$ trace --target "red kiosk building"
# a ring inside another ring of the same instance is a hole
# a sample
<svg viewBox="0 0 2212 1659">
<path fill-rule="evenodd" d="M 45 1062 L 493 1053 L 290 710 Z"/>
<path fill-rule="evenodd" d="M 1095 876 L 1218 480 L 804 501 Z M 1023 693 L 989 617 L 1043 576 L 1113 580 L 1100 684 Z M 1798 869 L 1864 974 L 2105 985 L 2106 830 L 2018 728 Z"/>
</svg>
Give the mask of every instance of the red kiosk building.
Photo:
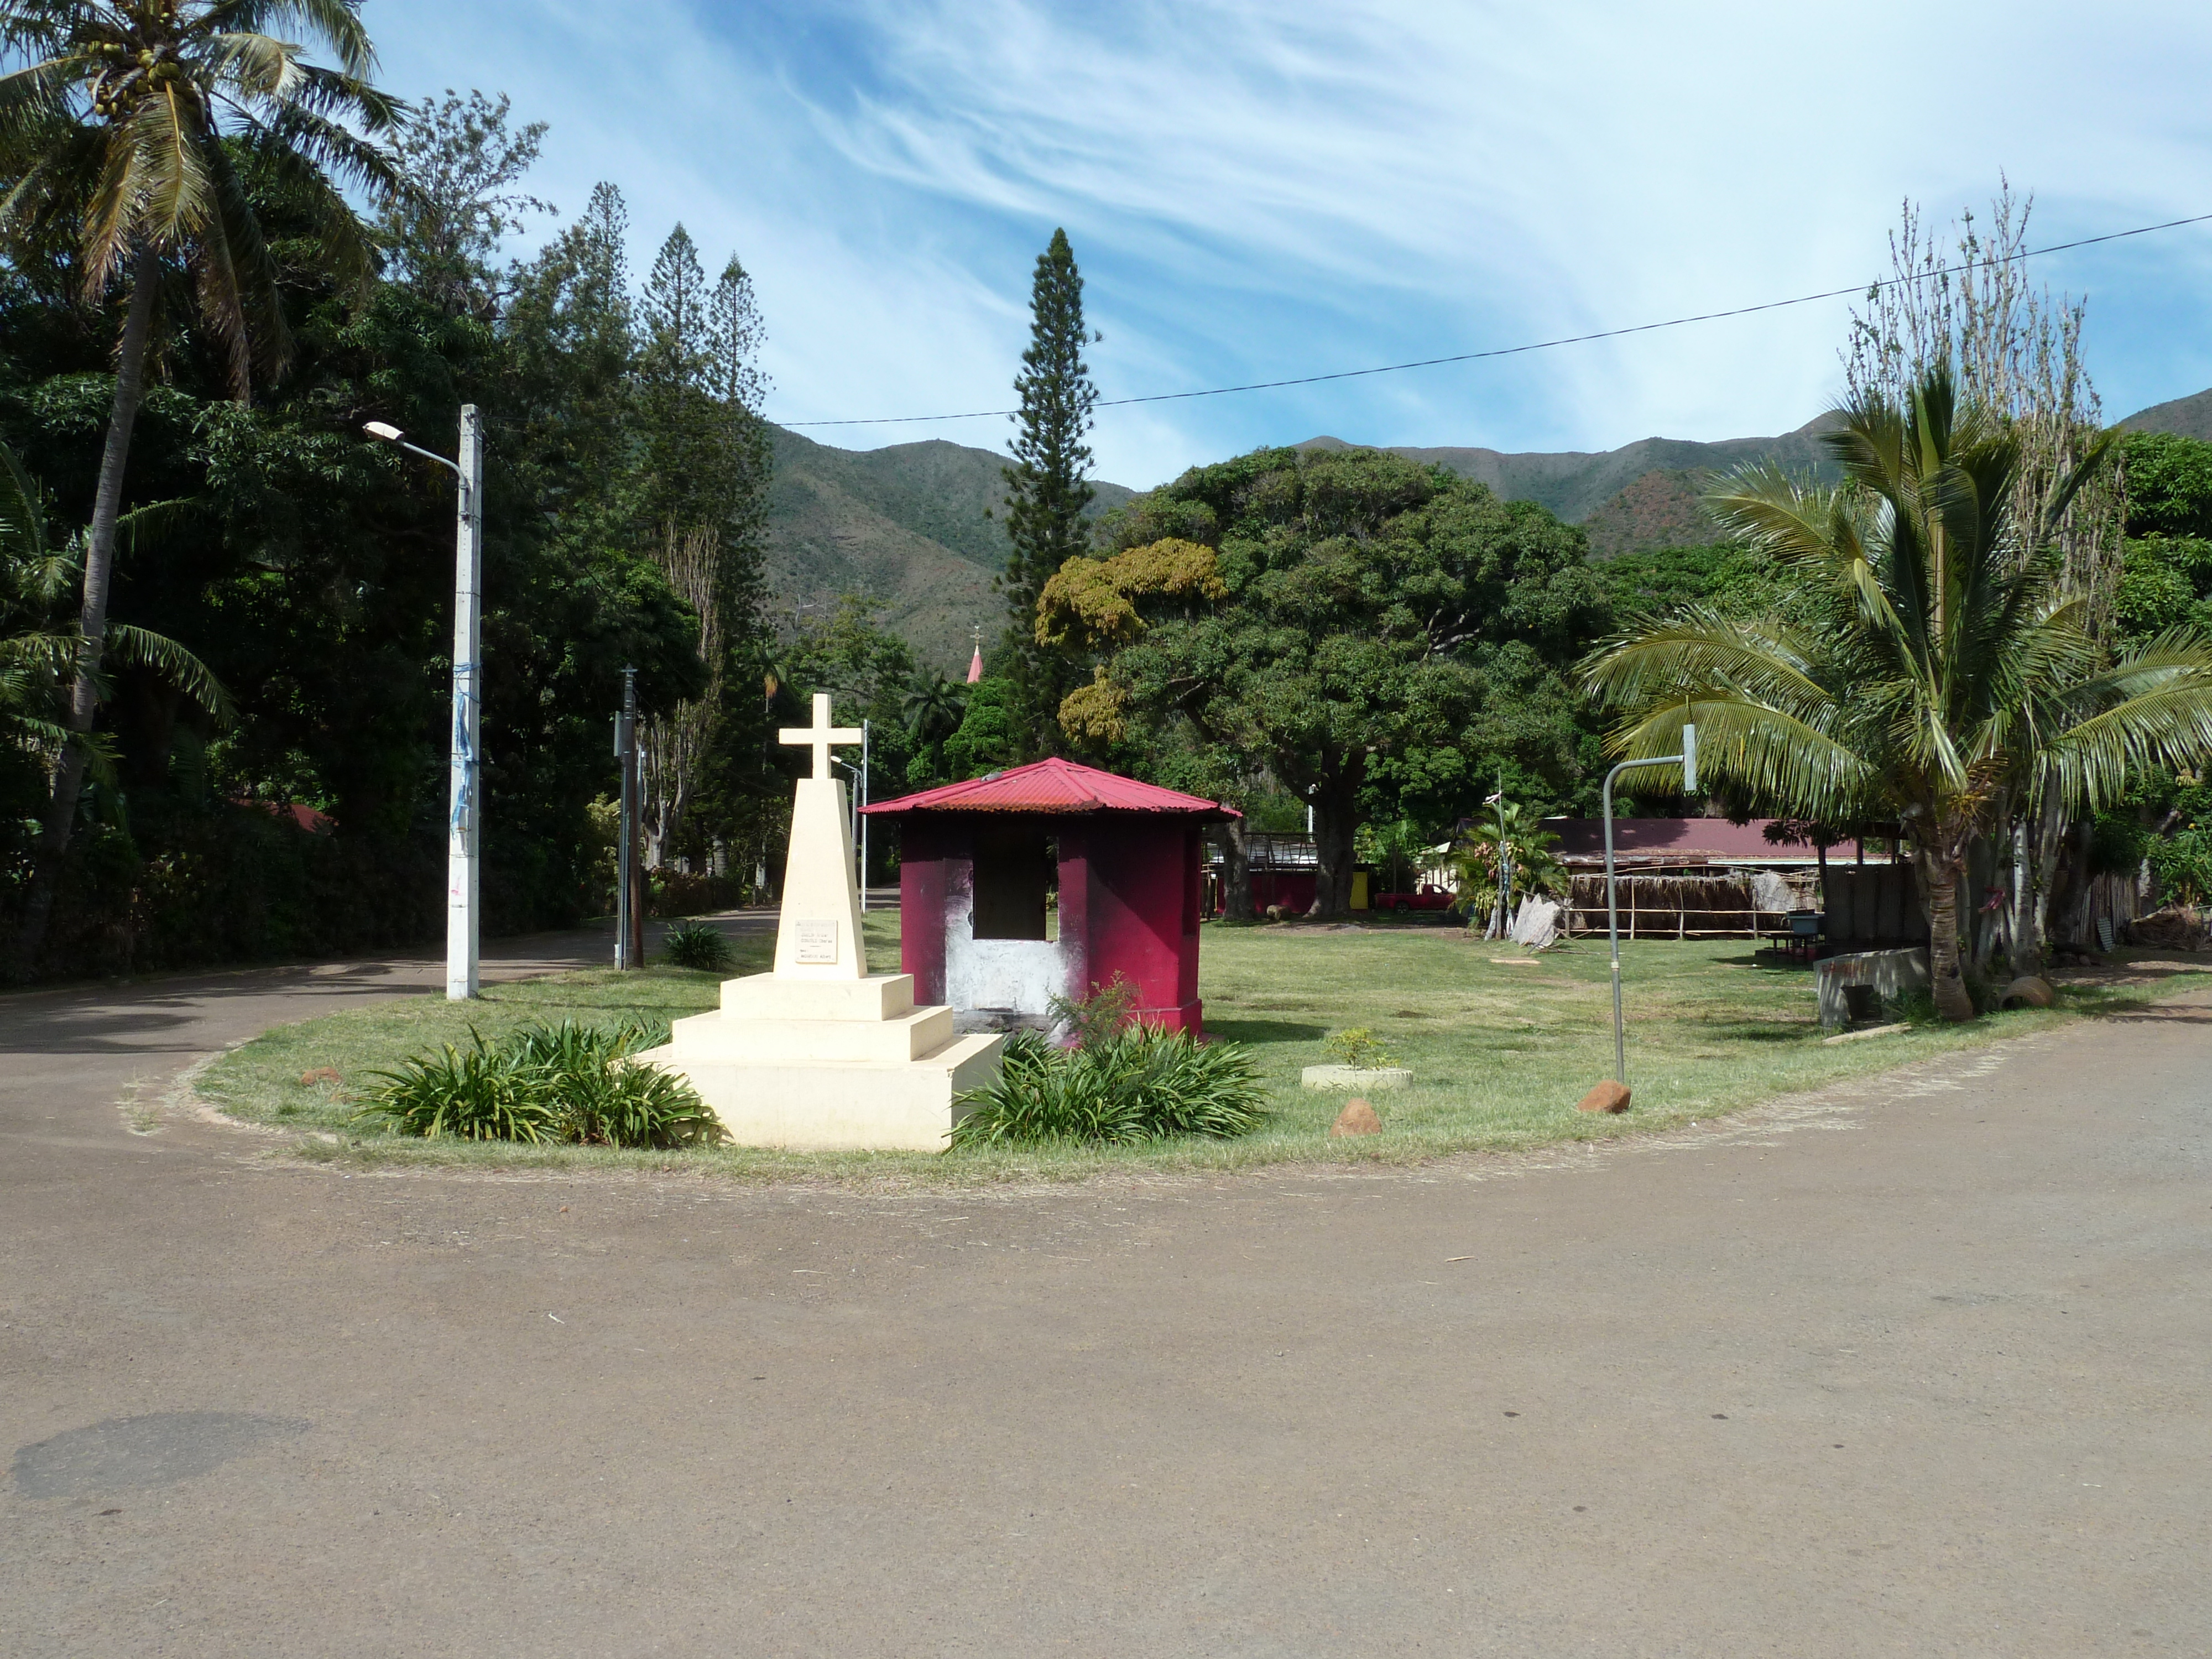
<svg viewBox="0 0 2212 1659">
<path fill-rule="evenodd" d="M 1138 1016 L 1146 1023 L 1198 1033 L 1202 1023 L 1198 978 L 1202 827 L 1237 815 L 1217 803 L 1054 758 L 862 808 L 868 814 L 901 824 L 902 971 L 914 975 L 917 1003 L 949 1005 L 971 1025 L 1042 1022 L 1054 995 L 1079 998 L 1120 976 L 1138 992 Z"/>
</svg>

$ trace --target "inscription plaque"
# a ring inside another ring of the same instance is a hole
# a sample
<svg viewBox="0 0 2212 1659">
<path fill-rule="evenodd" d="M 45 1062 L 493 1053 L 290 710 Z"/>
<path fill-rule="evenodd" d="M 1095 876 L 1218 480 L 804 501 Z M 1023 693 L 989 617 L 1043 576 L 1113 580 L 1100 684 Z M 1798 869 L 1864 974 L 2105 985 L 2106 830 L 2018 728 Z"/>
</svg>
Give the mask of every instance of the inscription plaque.
<svg viewBox="0 0 2212 1659">
<path fill-rule="evenodd" d="M 833 919 L 817 921 L 796 921 L 797 938 L 796 963 L 801 965 L 834 965 L 839 961 L 838 922 Z"/>
</svg>

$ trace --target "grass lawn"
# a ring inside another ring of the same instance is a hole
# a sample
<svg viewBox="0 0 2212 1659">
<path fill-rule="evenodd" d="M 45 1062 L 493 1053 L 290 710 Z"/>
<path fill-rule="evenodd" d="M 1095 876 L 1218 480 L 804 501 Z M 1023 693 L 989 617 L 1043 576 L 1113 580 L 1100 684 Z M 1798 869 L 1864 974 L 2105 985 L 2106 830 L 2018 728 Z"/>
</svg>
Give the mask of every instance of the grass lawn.
<svg viewBox="0 0 2212 1659">
<path fill-rule="evenodd" d="M 219 1058 L 196 1081 L 200 1096 L 240 1120 L 307 1130 L 297 1150 L 313 1158 L 520 1166 L 681 1168 L 755 1179 L 923 1180 L 938 1182 L 1074 1178 L 1096 1170 L 1218 1170 L 1282 1162 L 1405 1162 L 1471 1150 L 1519 1150 L 1553 1142 L 1611 1138 L 1715 1115 L 1767 1099 L 2146 1000 L 2203 981 L 2197 973 L 2174 975 L 2155 988 L 2068 988 L 2058 1010 L 1992 1014 L 1965 1028 L 1924 1025 L 1893 1036 L 1828 1046 L 1820 1041 L 1810 969 L 1770 965 L 1745 942 L 1638 942 L 1623 947 L 1632 1109 L 1622 1117 L 1589 1117 L 1573 1109 L 1586 1089 L 1611 1074 L 1608 973 L 1602 937 L 1534 957 L 1447 928 L 1384 925 L 1364 928 L 1207 928 L 1200 958 L 1208 1033 L 1249 1046 L 1271 1091 L 1273 1116 L 1258 1133 L 1235 1141 L 1180 1140 L 1133 1148 L 806 1154 L 732 1148 L 678 1153 L 434 1142 L 392 1136 L 351 1121 L 374 1070 L 441 1044 L 559 1018 L 674 1018 L 714 1006 L 720 975 L 661 968 L 625 976 L 598 969 L 494 988 L 473 1006 L 415 997 L 278 1029 Z M 1370 1026 L 1416 1078 L 1411 1088 L 1370 1096 L 1385 1127 L 1381 1136 L 1333 1140 L 1326 1134 L 1344 1097 L 1301 1089 L 1299 1068 L 1327 1060 L 1321 1041 L 1332 1030 Z M 896 962 L 896 915 L 869 916 L 870 959 L 879 966 Z M 764 939 L 740 944 L 739 973 L 766 969 L 773 945 Z M 337 1083 L 301 1080 L 326 1067 Z"/>
</svg>

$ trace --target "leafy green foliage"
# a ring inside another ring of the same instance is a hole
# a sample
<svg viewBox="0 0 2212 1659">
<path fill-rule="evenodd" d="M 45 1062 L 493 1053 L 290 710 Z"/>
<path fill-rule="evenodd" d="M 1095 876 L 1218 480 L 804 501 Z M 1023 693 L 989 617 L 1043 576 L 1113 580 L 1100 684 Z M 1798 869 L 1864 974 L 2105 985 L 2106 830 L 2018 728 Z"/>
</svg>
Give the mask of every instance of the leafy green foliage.
<svg viewBox="0 0 2212 1659">
<path fill-rule="evenodd" d="M 183 504 L 135 538 L 126 513 L 116 545 L 107 684 L 95 738 L 112 748 L 115 779 L 87 798 L 77 833 L 99 835 L 64 865 L 46 963 L 77 972 L 396 945 L 435 931 L 445 815 L 453 501 L 451 474 L 359 434 L 363 419 L 389 420 L 429 448 L 450 447 L 456 405 L 475 401 L 489 421 L 485 514 L 484 903 L 488 932 L 562 925 L 605 908 L 589 807 L 616 784 L 606 729 L 626 664 L 636 664 L 648 717 L 708 689 L 698 618 L 655 563 L 667 518 L 713 525 L 722 538 L 725 668 L 717 772 L 695 802 L 676 851 L 700 854 L 717 837 L 746 870 L 780 837 L 784 772 L 760 763 L 768 709 L 758 694 L 758 526 L 766 430 L 746 413 L 750 289 L 734 262 L 710 283 L 678 242 L 653 295 L 634 295 L 623 259 L 627 217 L 612 185 L 524 264 L 494 269 L 497 237 L 538 204 L 520 193 L 538 129 L 508 130 L 503 102 L 450 97 L 410 117 L 392 136 L 404 191 L 374 230 L 389 276 L 366 289 L 313 254 L 328 204 L 265 155 L 240 151 L 237 179 L 278 259 L 275 289 L 291 367 L 246 404 L 233 399 L 224 341 L 173 307 L 162 367 L 136 422 L 125 501 Z M 85 319 L 76 305 L 74 255 L 32 246 L 0 265 L 0 429 L 51 489 L 56 521 L 88 520 L 112 401 L 113 319 Z M 191 649 L 236 701 L 234 726 L 178 700 L 173 676 L 131 642 L 159 633 Z M 1 921 L 21 914 L 30 862 L 27 847 L 0 839 Z M 318 833 L 270 828 L 294 805 L 321 813 Z M 0 795 L 30 790 L 10 753 L 0 757 Z"/>
<path fill-rule="evenodd" d="M 1541 819 L 1522 802 L 1507 802 L 1501 815 L 1495 808 L 1486 808 L 1469 826 L 1466 842 L 1455 856 L 1456 901 L 1473 927 L 1486 927 L 1493 916 L 1498 899 L 1502 862 L 1510 864 L 1510 884 L 1506 897 L 1508 921 L 1521 899 L 1538 891 L 1563 900 L 1569 896 L 1570 874 L 1553 850 L 1559 837 L 1542 826 Z"/>
<path fill-rule="evenodd" d="M 1006 1040 L 1000 1077 L 991 1085 L 961 1097 L 965 1113 L 951 1133 L 956 1149 L 1054 1140 L 1128 1144 L 1185 1135 L 1225 1139 L 1248 1133 L 1265 1120 L 1264 1095 L 1249 1054 L 1237 1043 L 1196 1043 L 1188 1035 L 1132 1025 L 1079 1048 L 1061 1050 L 1035 1032 L 1017 1031 Z"/>
<path fill-rule="evenodd" d="M 471 1032 L 471 1046 L 465 1050 L 446 1043 L 436 1055 L 408 1059 L 397 1070 L 374 1073 L 383 1081 L 360 1115 L 363 1119 L 383 1118 L 395 1133 L 427 1137 L 536 1142 L 559 1139 L 553 1106 L 541 1078 L 519 1063 L 512 1050 L 487 1047 L 480 1034 Z"/>
<path fill-rule="evenodd" d="M 495 1048 L 473 1030 L 468 1049 L 446 1043 L 436 1055 L 409 1059 L 396 1070 L 376 1073 L 382 1082 L 359 1115 L 363 1120 L 381 1119 L 396 1133 L 485 1140 L 574 1143 L 636 1147 L 674 1146 L 713 1139 L 719 1131 L 714 1116 L 685 1081 L 655 1067 L 635 1063 L 631 1055 L 665 1041 L 667 1032 L 630 1023 L 608 1028 L 565 1020 L 556 1025 L 526 1029 Z"/>
<path fill-rule="evenodd" d="M 1733 615 L 1759 616 L 1774 609 L 1784 600 L 1788 589 L 1779 582 L 1772 562 L 1754 549 L 1735 542 L 1630 551 L 1592 567 L 1616 618 L 1662 616 L 1686 606 L 1705 606 Z"/>
<path fill-rule="evenodd" d="M 1355 828 L 1370 816 L 1445 825 L 1478 805 L 1503 769 L 1516 792 L 1553 802 L 1575 799 L 1596 754 L 1563 670 L 1608 612 L 1579 532 L 1533 503 L 1502 501 L 1483 484 L 1372 450 L 1305 453 L 1277 448 L 1191 472 L 1135 502 L 1112 521 L 1114 542 L 1125 550 L 1174 540 L 1213 550 L 1224 596 L 1213 600 L 1195 586 L 1130 596 L 1143 629 L 1101 661 L 1102 678 L 1063 703 L 1063 719 L 1105 727 L 1118 698 L 1133 749 L 1172 752 L 1179 728 L 1253 774 L 1266 771 L 1316 811 L 1324 915 L 1347 907 Z"/>
<path fill-rule="evenodd" d="M 1094 984 L 1087 994 L 1073 999 L 1055 993 L 1048 1000 L 1048 1010 L 1055 1030 L 1064 1032 L 1067 1040 L 1078 1048 L 1109 1042 L 1134 1020 L 1139 1004 L 1139 992 L 1118 969 L 1105 986 Z"/>
<path fill-rule="evenodd" d="M 2212 443 L 2177 434 L 2130 433 L 2121 441 L 2120 452 L 2128 491 L 2127 534 L 2130 537 L 2153 536 L 2212 538 Z"/>
<path fill-rule="evenodd" d="M 1716 516 L 1775 563 L 1798 592 L 1792 612 L 1747 620 L 1700 607 L 1636 629 L 1589 664 L 1589 689 L 1622 715 L 1613 740 L 1618 753 L 1655 757 L 1675 753 L 1685 721 L 1696 721 L 1704 764 L 1769 809 L 1835 823 L 1899 821 L 1911 841 L 1929 906 L 1935 998 L 1950 1018 L 1973 1012 L 1960 976 L 1956 890 L 1968 847 L 2008 799 L 2056 799 L 2094 809 L 2118 803 L 2145 773 L 2187 764 L 2212 747 L 2212 640 L 2182 629 L 2163 634 L 2109 663 L 2091 631 L 2086 599 L 2067 586 L 2051 532 L 2097 458 L 2076 471 L 2038 524 L 2011 522 L 2021 449 L 2016 429 L 1956 395 L 1948 368 L 1937 365 L 1921 380 L 1905 410 L 1870 395 L 1827 437 L 1848 477 L 1842 488 L 1808 488 L 1765 469 L 1741 473 L 1715 493 Z"/>
<path fill-rule="evenodd" d="M 704 922 L 688 922 L 670 929 L 663 939 L 663 959 L 668 965 L 693 970 L 719 972 L 729 968 L 733 958 L 728 942 L 719 930 Z"/>
<path fill-rule="evenodd" d="M 970 687 L 959 727 L 942 744 L 943 763 L 950 781 L 981 776 L 1013 763 L 1018 741 L 1017 690 L 1009 679 L 987 678 Z"/>
<path fill-rule="evenodd" d="M 1370 1027 L 1350 1027 L 1330 1033 L 1323 1039 L 1322 1048 L 1340 1064 L 1357 1070 L 1393 1066 L 1396 1062 L 1382 1041 L 1376 1036 Z"/>
</svg>

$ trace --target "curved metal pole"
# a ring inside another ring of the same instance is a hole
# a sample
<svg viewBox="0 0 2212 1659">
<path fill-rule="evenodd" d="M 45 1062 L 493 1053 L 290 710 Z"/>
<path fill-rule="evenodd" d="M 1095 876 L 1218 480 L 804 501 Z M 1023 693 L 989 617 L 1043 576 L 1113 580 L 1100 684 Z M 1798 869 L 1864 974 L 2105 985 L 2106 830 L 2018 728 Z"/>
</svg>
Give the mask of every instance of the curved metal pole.
<svg viewBox="0 0 2212 1659">
<path fill-rule="evenodd" d="M 1611 969 L 1611 988 L 1616 1054 L 1616 1080 L 1625 1085 L 1625 1039 L 1623 1020 L 1621 978 L 1619 945 L 1612 800 L 1613 782 L 1621 771 L 1639 763 L 1622 762 L 1609 770 L 1603 782 L 1601 797 Z"/>
<path fill-rule="evenodd" d="M 1625 1036 L 1618 927 L 1612 800 L 1613 783 L 1621 772 L 1633 768 L 1680 764 L 1684 769 L 1685 793 L 1693 792 L 1697 787 L 1695 727 L 1686 722 L 1683 730 L 1683 752 L 1674 756 L 1628 760 L 1615 764 L 1607 773 L 1601 788 L 1613 1011 L 1616 1056 L 1616 1080 L 1625 1086 Z"/>
</svg>

